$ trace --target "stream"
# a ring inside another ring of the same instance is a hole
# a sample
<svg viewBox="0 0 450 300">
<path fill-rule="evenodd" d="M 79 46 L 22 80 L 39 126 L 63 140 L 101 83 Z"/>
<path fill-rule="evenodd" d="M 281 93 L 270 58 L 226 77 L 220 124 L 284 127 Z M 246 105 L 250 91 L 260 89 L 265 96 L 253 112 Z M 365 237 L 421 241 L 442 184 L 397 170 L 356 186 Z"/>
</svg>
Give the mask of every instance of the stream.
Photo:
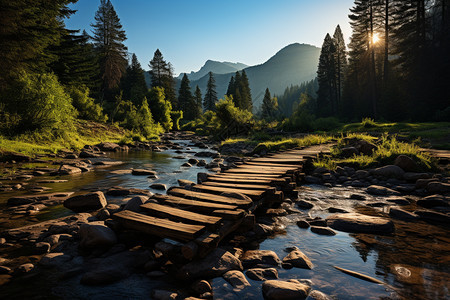
<svg viewBox="0 0 450 300">
<path fill-rule="evenodd" d="M 309 185 L 300 187 L 299 198 L 315 203 L 311 210 L 303 210 L 295 206 L 300 212 L 278 218 L 286 227 L 284 232 L 275 234 L 260 243 L 258 249 L 265 250 L 272 250 L 282 259 L 287 255 L 286 248 L 296 246 L 308 256 L 314 265 L 312 270 L 295 268 L 289 269 L 278 268 L 279 279 L 311 279 L 313 289 L 318 290 L 336 299 L 450 299 L 450 227 L 438 226 L 422 222 L 406 222 L 394 220 L 395 231 L 392 235 L 354 234 L 339 232 L 334 236 L 323 236 L 297 226 L 296 222 L 306 216 L 326 218 L 330 214 L 327 209 L 332 207 L 370 215 L 386 216 L 386 206 L 372 207 L 365 204 L 372 203 L 383 203 L 383 197 L 368 196 L 362 189 L 341 186 L 331 187 Z M 177 179 L 196 181 L 197 172 L 207 172 L 204 168 L 195 166 L 188 168 L 180 166 L 197 152 L 206 150 L 189 146 L 190 150 L 183 150 L 184 159 L 174 159 L 181 154 L 171 150 L 160 152 L 140 151 L 120 152 L 107 154 L 110 159 L 123 161 L 124 164 L 106 168 L 96 168 L 91 172 L 71 176 L 51 177 L 51 179 L 69 179 L 66 183 L 41 184 L 52 189 L 48 192 L 62 192 L 73 191 L 80 194 L 89 191 L 105 190 L 113 186 L 121 186 L 129 188 L 149 189 L 151 183 L 163 183 L 168 186 L 177 185 Z M 79 284 L 79 277 L 60 281 L 57 286 L 51 287 L 53 294 L 58 298 L 71 299 L 137 299 L 148 298 L 152 288 L 164 286 L 169 283 L 134 274 L 127 279 L 104 287 L 88 287 Z M 12 228 L 69 215 L 70 211 L 59 205 L 43 211 L 39 214 L 31 217 L 20 216 L 6 221 L 4 212 L 6 199 L 24 192 L 0 192 L 1 229 Z M 239 291 L 232 288 L 222 277 L 211 280 L 215 299 L 262 299 L 261 282 L 248 279 L 252 286 Z M 111 171 L 131 168 L 147 168 L 157 171 L 159 179 L 150 179 L 145 176 L 134 176 L 130 174 L 112 174 Z M 380 285 L 352 277 L 337 270 L 334 266 L 340 267 L 361 273 L 383 281 L 386 285 Z M 357 193 L 366 195 L 365 201 L 349 199 L 349 195 Z M 123 197 L 108 197 L 108 203 L 122 204 Z M 45 278 L 34 279 L 30 287 L 41 284 Z M 187 148 L 190 142 L 186 140 L 176 140 L 182 146 Z M 401 207 L 406 210 L 414 210 L 413 205 Z M 25 292 L 16 287 L 9 288 L 17 288 L 19 298 Z M 212 158 L 204 158 L 208 163 Z M 33 178 L 27 184 L 33 184 Z M 162 191 L 150 190 L 156 193 Z"/>
</svg>

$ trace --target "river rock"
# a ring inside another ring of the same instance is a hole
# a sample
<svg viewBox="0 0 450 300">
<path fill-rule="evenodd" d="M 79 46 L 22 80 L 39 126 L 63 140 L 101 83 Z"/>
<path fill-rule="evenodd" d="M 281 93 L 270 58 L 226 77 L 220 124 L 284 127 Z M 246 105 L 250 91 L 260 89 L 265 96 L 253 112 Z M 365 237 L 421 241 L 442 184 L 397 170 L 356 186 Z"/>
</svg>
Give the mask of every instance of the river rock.
<svg viewBox="0 0 450 300">
<path fill-rule="evenodd" d="M 135 212 L 137 212 L 141 211 L 141 207 L 140 206 L 144 204 L 149 198 L 145 196 L 135 196 L 128 201 L 123 209 L 123 210 L 127 210 Z"/>
<path fill-rule="evenodd" d="M 429 184 L 428 182 L 426 189 L 427 187 L 428 192 L 432 193 L 443 194 L 450 193 L 450 183 L 436 182 L 430 182 Z"/>
<path fill-rule="evenodd" d="M 333 299 L 329 296 L 317 290 L 314 290 L 309 294 L 308 299 L 313 300 L 331 300 Z"/>
<path fill-rule="evenodd" d="M 197 166 L 202 167 L 206 166 L 207 165 L 206 160 L 202 159 L 200 159 L 197 165 Z"/>
<path fill-rule="evenodd" d="M 311 289 L 308 285 L 301 283 L 298 280 L 292 279 L 287 281 L 275 280 L 268 280 L 263 283 L 262 288 L 264 299 L 269 300 L 295 300 L 306 299 Z"/>
<path fill-rule="evenodd" d="M 332 215 L 327 218 L 327 224 L 332 228 L 336 230 L 353 233 L 390 233 L 394 231 L 394 226 L 393 222 L 385 218 L 369 216 L 361 214 L 355 213 L 348 213 L 344 214 L 338 214 Z"/>
<path fill-rule="evenodd" d="M 81 239 L 80 243 L 80 247 L 87 249 L 100 248 L 104 249 L 105 248 L 109 248 L 117 243 L 117 238 L 115 232 L 111 229 L 103 224 L 103 222 L 90 222 L 92 223 L 82 224 L 78 233 Z"/>
<path fill-rule="evenodd" d="M 214 278 L 222 275 L 227 272 L 231 270 L 238 270 L 242 271 L 243 268 L 241 263 L 238 258 L 229 252 L 221 248 L 217 248 L 203 259 L 199 261 L 190 262 L 182 267 L 179 271 L 179 276 L 185 279 L 208 278 Z"/>
<path fill-rule="evenodd" d="M 241 258 L 242 263 L 245 268 L 251 268 L 257 266 L 265 265 L 278 266 L 281 262 L 281 261 L 275 252 L 270 250 L 249 250 L 245 252 Z"/>
<path fill-rule="evenodd" d="M 413 221 L 418 219 L 419 217 L 419 216 L 415 214 L 404 210 L 399 208 L 394 207 L 390 207 L 389 210 L 389 216 L 393 218 L 405 221 Z"/>
<path fill-rule="evenodd" d="M 110 152 L 114 152 L 120 150 L 121 148 L 118 144 L 110 142 L 105 142 L 97 145 L 96 146 L 102 151 Z"/>
<path fill-rule="evenodd" d="M 67 165 L 63 165 L 57 172 L 58 173 L 54 175 L 71 175 L 78 174 L 82 173 L 82 170 L 80 168 L 72 166 Z"/>
<path fill-rule="evenodd" d="M 310 209 L 314 207 L 315 206 L 311 203 L 307 201 L 303 200 L 299 200 L 297 203 L 297 207 L 298 206 L 303 209 Z"/>
<path fill-rule="evenodd" d="M 132 169 L 131 174 L 133 175 L 140 176 L 157 175 L 157 172 L 152 170 L 142 169 Z"/>
<path fill-rule="evenodd" d="M 34 269 L 36 267 L 31 263 L 27 263 L 20 265 L 16 270 L 17 272 L 22 273 L 27 273 Z"/>
<path fill-rule="evenodd" d="M 199 294 L 202 294 L 212 292 L 212 288 L 209 282 L 205 280 L 198 280 L 192 284 L 192 289 Z"/>
<path fill-rule="evenodd" d="M 388 165 L 372 170 L 371 173 L 372 175 L 385 177 L 392 178 L 399 178 L 399 179 L 403 178 L 405 171 L 401 168 L 395 165 Z"/>
<path fill-rule="evenodd" d="M 195 185 L 195 182 L 188 180 L 182 179 L 178 179 L 178 182 L 179 186 L 183 187 L 186 186 L 190 186 Z"/>
<path fill-rule="evenodd" d="M 374 195 L 384 196 L 391 195 L 399 195 L 401 194 L 397 191 L 390 189 L 386 187 L 376 185 L 372 185 L 368 187 L 367 188 L 367 193 Z"/>
<path fill-rule="evenodd" d="M 197 165 L 199 162 L 200 161 L 194 158 L 190 158 L 188 161 L 188 163 L 190 163 L 192 165 Z"/>
<path fill-rule="evenodd" d="M 314 266 L 307 256 L 301 251 L 297 248 L 295 247 L 283 260 L 283 265 L 287 264 L 297 268 L 312 269 Z"/>
<path fill-rule="evenodd" d="M 154 194 L 150 192 L 150 191 L 142 189 L 130 188 L 125 188 L 118 186 L 117 186 L 109 189 L 106 193 L 106 195 L 111 196 L 118 196 L 137 195 L 142 195 L 151 197 Z"/>
<path fill-rule="evenodd" d="M 12 273 L 12 272 L 11 268 L 10 268 L 6 266 L 1 266 L 0 264 L 0 275 L 3 275 Z"/>
<path fill-rule="evenodd" d="M 366 196 L 365 195 L 357 194 L 352 194 L 348 197 L 351 199 L 355 200 L 359 200 L 363 201 L 366 200 Z"/>
<path fill-rule="evenodd" d="M 435 195 L 431 195 L 417 201 L 417 205 L 427 208 L 442 207 L 448 207 L 449 205 L 449 201 L 444 196 L 437 194 Z"/>
<path fill-rule="evenodd" d="M 263 281 L 273 279 L 278 279 L 278 273 L 277 269 L 273 268 L 253 268 L 246 271 L 246 273 L 247 277 L 253 280 L 258 281 Z"/>
<path fill-rule="evenodd" d="M 359 150 L 354 147 L 353 147 L 349 146 L 351 147 L 346 147 L 341 149 L 341 156 L 345 158 L 347 158 L 351 157 L 355 155 L 359 155 Z"/>
<path fill-rule="evenodd" d="M 410 203 L 406 198 L 402 197 L 394 196 L 392 196 L 385 199 L 385 200 L 389 202 L 394 203 L 398 205 L 409 205 Z"/>
<path fill-rule="evenodd" d="M 415 182 L 420 179 L 428 179 L 432 176 L 428 173 L 422 173 L 406 172 L 403 177 L 403 179 L 409 182 Z"/>
<path fill-rule="evenodd" d="M 74 196 L 64 201 L 64 206 L 69 209 L 75 212 L 85 212 L 98 209 L 103 208 L 107 205 L 107 201 L 102 191 L 97 191 L 97 192 L 81 195 Z"/>
<path fill-rule="evenodd" d="M 244 274 L 240 271 L 236 270 L 231 270 L 227 272 L 221 276 L 235 288 L 240 290 L 245 288 L 246 287 L 251 286 L 247 279 L 246 279 Z"/>
<path fill-rule="evenodd" d="M 159 190 L 166 190 L 167 188 L 168 187 L 164 184 L 160 183 L 155 183 L 151 185 L 150 184 L 150 188 L 151 188 Z"/>
<path fill-rule="evenodd" d="M 318 184 L 322 183 L 322 180 L 319 178 L 315 176 L 309 175 L 308 174 L 305 178 L 305 181 L 308 183 L 314 184 Z"/>
<path fill-rule="evenodd" d="M 412 172 L 416 170 L 417 169 L 417 165 L 415 161 L 411 158 L 405 155 L 399 155 L 395 160 L 394 164 L 402 169 L 407 172 Z"/>
<path fill-rule="evenodd" d="M 433 211 L 425 210 L 417 210 L 413 212 L 421 218 L 421 219 L 435 223 L 437 223 L 450 224 L 450 216 L 446 214 Z"/>
<path fill-rule="evenodd" d="M 194 156 L 199 157 L 217 157 L 220 155 L 217 153 L 206 151 L 201 151 L 203 152 L 199 152 L 194 155 Z"/>
<path fill-rule="evenodd" d="M 95 158 L 100 157 L 100 155 L 88 150 L 84 150 L 80 152 L 79 157 L 82 158 Z"/>
<path fill-rule="evenodd" d="M 72 257 L 69 255 L 62 253 L 49 253 L 45 255 L 44 255 L 39 262 L 40 265 L 44 267 L 58 267 L 60 268 L 64 266 L 64 264 L 68 262 Z"/>
<path fill-rule="evenodd" d="M 266 224 L 258 223 L 253 226 L 253 231 L 256 235 L 258 237 L 262 237 L 270 235 L 274 233 L 274 227 Z"/>
<path fill-rule="evenodd" d="M 157 289 L 153 289 L 151 293 L 151 299 L 158 300 L 175 300 L 179 298 L 179 297 L 178 293 L 172 291 Z"/>
<path fill-rule="evenodd" d="M 416 181 L 415 188 L 418 189 L 422 189 L 426 188 L 429 183 L 432 182 L 438 182 L 440 181 L 436 178 L 431 178 L 427 179 L 419 179 Z"/>
<path fill-rule="evenodd" d="M 45 242 L 39 242 L 34 245 L 34 253 L 37 254 L 42 254 L 50 252 L 51 246 L 49 243 Z"/>
<path fill-rule="evenodd" d="M 297 225 L 301 228 L 309 228 L 310 226 L 309 222 L 305 220 L 299 220 L 298 222 L 297 220 Z"/>
<path fill-rule="evenodd" d="M 322 235 L 326 235 L 331 236 L 336 235 L 336 232 L 330 228 L 327 227 L 311 226 L 311 231 L 317 234 Z"/>
</svg>

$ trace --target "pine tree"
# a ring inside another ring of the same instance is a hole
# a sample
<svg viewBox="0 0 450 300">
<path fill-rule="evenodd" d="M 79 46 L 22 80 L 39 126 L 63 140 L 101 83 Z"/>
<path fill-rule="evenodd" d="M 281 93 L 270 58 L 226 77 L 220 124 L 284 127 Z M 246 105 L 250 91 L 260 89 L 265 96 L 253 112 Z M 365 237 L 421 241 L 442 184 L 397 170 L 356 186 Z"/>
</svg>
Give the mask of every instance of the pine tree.
<svg viewBox="0 0 450 300">
<path fill-rule="evenodd" d="M 226 95 L 229 96 L 233 95 L 233 94 L 235 90 L 235 81 L 234 76 L 232 76 L 229 82 L 227 89 Z"/>
<path fill-rule="evenodd" d="M 335 60 L 336 54 L 336 49 L 333 40 L 329 34 L 327 34 L 324 41 L 319 59 L 319 64 L 317 74 L 319 84 L 317 104 L 318 104 L 318 114 L 321 116 L 330 116 L 336 114 L 336 77 L 336 64 Z"/>
<path fill-rule="evenodd" d="M 211 110 L 209 111 L 214 111 L 215 109 L 215 105 L 218 100 L 217 96 L 215 80 L 212 72 L 209 72 L 209 77 L 207 85 L 207 87 L 203 103 L 204 110 L 206 111 Z"/>
<path fill-rule="evenodd" d="M 194 113 L 195 111 L 195 115 L 194 117 L 195 119 L 200 117 L 202 113 L 202 96 L 201 91 L 198 85 L 197 84 L 194 94 L 194 98 L 195 108 Z"/>
<path fill-rule="evenodd" d="M 151 87 L 160 87 L 164 88 L 166 100 L 170 101 L 175 110 L 178 108 L 178 101 L 176 97 L 175 90 L 175 82 L 173 76 L 173 69 L 170 63 L 167 63 L 164 59 L 162 54 L 158 48 L 154 54 L 154 56 L 149 63 L 151 79 Z"/>
<path fill-rule="evenodd" d="M 334 57 L 336 72 L 335 70 L 336 78 L 336 108 L 340 107 L 342 93 L 344 76 L 347 64 L 346 49 L 345 41 L 340 27 L 341 26 L 337 25 L 333 37 L 333 42 L 335 46 L 335 59 Z"/>
<path fill-rule="evenodd" d="M 122 79 L 121 86 L 123 93 L 124 98 L 132 101 L 135 106 L 139 107 L 141 104 L 147 92 L 147 86 L 145 80 L 144 71 L 141 66 L 136 56 L 133 52 L 131 62 L 128 66 L 125 74 Z"/>
<path fill-rule="evenodd" d="M 278 104 L 276 96 L 272 98 L 270 92 L 268 88 L 266 88 L 265 95 L 263 99 L 261 110 L 262 117 L 267 120 L 272 120 L 276 117 L 278 108 Z"/>
<path fill-rule="evenodd" d="M 239 83 L 239 88 L 241 96 L 241 107 L 239 107 L 239 108 L 247 110 L 251 112 L 252 112 L 253 106 L 252 97 L 248 79 L 245 70 L 242 70 L 241 79 Z"/>
<path fill-rule="evenodd" d="M 185 119 L 190 120 L 191 120 L 195 119 L 196 115 L 196 104 L 194 101 L 193 95 L 192 95 L 190 87 L 190 82 L 188 78 L 186 73 L 185 72 L 182 78 L 179 90 L 178 97 L 179 108 L 183 111 L 183 115 Z"/>
<path fill-rule="evenodd" d="M 114 90 L 118 88 L 121 79 L 125 71 L 127 64 L 127 47 L 122 43 L 127 39 L 119 18 L 110 0 L 101 0 L 100 5 L 95 15 L 95 23 L 91 25 L 93 29 L 93 39 L 95 47 L 99 54 L 100 60 L 99 58 L 101 73 L 102 85 L 100 94 L 102 99 L 105 98 L 109 101 L 113 101 Z"/>
</svg>

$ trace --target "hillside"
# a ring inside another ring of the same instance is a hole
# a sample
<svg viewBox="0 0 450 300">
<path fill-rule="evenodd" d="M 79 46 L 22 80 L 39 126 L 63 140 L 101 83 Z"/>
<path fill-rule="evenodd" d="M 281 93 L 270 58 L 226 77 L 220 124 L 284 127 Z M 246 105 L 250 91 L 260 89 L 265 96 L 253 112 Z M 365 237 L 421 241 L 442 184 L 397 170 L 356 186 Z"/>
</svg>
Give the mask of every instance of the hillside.
<svg viewBox="0 0 450 300">
<path fill-rule="evenodd" d="M 194 81 L 199 79 L 211 72 L 215 74 L 222 74 L 233 73 L 241 70 L 249 66 L 242 63 L 222 62 L 215 61 L 211 60 L 207 60 L 205 64 L 203 65 L 199 71 L 195 72 L 192 71 L 190 74 L 187 74 L 190 81 Z M 182 72 L 178 77 L 179 80 L 184 76 Z"/>
<path fill-rule="evenodd" d="M 320 54 L 320 48 L 311 45 L 295 43 L 287 46 L 278 52 L 266 62 L 260 65 L 245 68 L 249 81 L 255 109 L 260 106 L 263 98 L 265 89 L 268 87 L 272 94 L 282 94 L 287 86 L 298 84 L 315 78 Z M 225 94 L 230 78 L 236 71 L 225 74 L 215 74 L 218 96 L 221 97 Z M 204 94 L 208 78 L 206 75 L 197 80 L 191 80 L 191 87 L 198 85 Z"/>
</svg>

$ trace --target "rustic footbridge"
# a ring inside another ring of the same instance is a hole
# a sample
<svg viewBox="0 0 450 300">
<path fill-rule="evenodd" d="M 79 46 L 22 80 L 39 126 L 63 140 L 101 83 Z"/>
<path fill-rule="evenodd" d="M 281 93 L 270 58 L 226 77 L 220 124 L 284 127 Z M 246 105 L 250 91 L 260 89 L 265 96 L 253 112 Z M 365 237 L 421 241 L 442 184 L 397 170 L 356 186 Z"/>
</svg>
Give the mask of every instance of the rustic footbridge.
<svg viewBox="0 0 450 300">
<path fill-rule="evenodd" d="M 185 187 L 173 187 L 168 190 L 166 195 L 157 194 L 152 197 L 153 201 L 141 205 L 142 213 L 138 213 L 126 210 L 117 213 L 112 216 L 125 228 L 137 230 L 148 234 L 183 242 L 182 253 L 185 258 L 190 259 L 203 256 L 216 247 L 223 238 L 244 223 L 251 225 L 254 221 L 254 212 L 260 206 L 283 201 L 285 193 L 292 193 L 301 179 L 305 161 L 325 152 L 329 152 L 329 147 L 325 145 L 319 145 L 300 149 L 295 149 L 273 154 L 266 157 L 254 158 L 233 168 L 217 174 L 209 174 L 196 185 Z"/>
</svg>

